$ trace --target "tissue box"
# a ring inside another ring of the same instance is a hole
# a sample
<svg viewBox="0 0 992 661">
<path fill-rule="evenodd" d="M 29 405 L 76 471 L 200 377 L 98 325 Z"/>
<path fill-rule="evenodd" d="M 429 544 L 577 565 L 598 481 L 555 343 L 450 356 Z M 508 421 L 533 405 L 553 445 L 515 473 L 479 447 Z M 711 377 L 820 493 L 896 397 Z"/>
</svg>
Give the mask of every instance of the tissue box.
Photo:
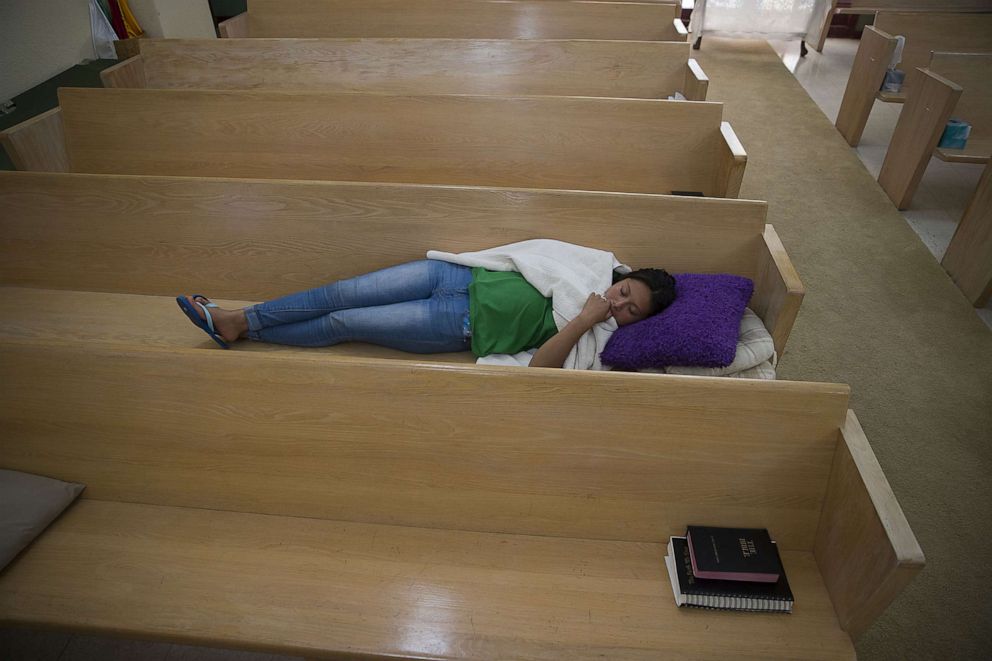
<svg viewBox="0 0 992 661">
<path fill-rule="evenodd" d="M 971 125 L 966 121 L 952 118 L 948 122 L 939 140 L 938 147 L 952 149 L 961 149 L 965 148 L 967 140 L 970 135 Z"/>
</svg>

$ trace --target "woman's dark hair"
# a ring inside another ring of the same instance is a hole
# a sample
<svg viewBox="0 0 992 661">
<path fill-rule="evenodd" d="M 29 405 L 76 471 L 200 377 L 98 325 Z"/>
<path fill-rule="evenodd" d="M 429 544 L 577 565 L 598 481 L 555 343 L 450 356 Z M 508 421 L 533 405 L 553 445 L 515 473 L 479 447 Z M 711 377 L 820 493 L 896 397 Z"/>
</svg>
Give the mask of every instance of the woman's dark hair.
<svg viewBox="0 0 992 661">
<path fill-rule="evenodd" d="M 627 274 L 613 273 L 613 284 L 628 278 L 638 280 L 649 287 L 653 308 L 652 315 L 660 312 L 666 308 L 674 301 L 676 296 L 675 279 L 665 269 L 647 268 L 635 270 Z"/>
</svg>

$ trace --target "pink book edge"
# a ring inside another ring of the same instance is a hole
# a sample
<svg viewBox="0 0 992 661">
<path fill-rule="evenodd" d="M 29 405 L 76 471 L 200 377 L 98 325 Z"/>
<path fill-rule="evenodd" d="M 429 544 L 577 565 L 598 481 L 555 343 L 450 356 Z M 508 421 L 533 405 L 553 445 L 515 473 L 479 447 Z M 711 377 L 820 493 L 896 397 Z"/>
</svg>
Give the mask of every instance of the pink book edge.
<svg viewBox="0 0 992 661">
<path fill-rule="evenodd" d="M 717 580 L 724 580 L 748 582 L 776 583 L 780 578 L 779 574 L 756 573 L 730 573 L 707 571 L 699 571 L 697 566 L 690 534 L 687 531 L 686 538 L 687 544 L 689 551 L 693 575 L 697 578 Z"/>
</svg>

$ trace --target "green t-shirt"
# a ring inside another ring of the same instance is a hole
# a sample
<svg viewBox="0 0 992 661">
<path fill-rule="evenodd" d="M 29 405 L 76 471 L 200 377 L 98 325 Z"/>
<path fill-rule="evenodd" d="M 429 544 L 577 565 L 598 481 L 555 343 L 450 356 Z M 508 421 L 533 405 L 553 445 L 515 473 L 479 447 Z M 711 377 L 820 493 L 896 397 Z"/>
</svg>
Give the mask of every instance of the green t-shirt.
<svg viewBox="0 0 992 661">
<path fill-rule="evenodd" d="M 515 353 L 540 346 L 558 332 L 553 318 L 551 300 L 543 296 L 518 272 L 495 272 L 480 268 L 472 268 L 473 280 L 469 286 L 472 353 L 479 357 L 495 353 Z"/>
</svg>

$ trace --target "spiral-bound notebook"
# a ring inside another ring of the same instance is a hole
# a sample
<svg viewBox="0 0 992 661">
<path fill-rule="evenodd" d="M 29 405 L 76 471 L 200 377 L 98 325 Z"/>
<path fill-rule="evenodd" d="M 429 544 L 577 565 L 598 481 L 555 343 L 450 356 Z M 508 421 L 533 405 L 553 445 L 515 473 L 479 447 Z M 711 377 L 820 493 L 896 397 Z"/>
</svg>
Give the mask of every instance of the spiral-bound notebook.
<svg viewBox="0 0 992 661">
<path fill-rule="evenodd" d="M 668 547 L 668 554 L 665 558 L 676 602 L 680 606 L 743 611 L 791 613 L 795 601 L 784 572 L 776 583 L 716 580 L 696 578 L 693 574 L 688 545 L 684 537 L 671 537 Z"/>
</svg>

